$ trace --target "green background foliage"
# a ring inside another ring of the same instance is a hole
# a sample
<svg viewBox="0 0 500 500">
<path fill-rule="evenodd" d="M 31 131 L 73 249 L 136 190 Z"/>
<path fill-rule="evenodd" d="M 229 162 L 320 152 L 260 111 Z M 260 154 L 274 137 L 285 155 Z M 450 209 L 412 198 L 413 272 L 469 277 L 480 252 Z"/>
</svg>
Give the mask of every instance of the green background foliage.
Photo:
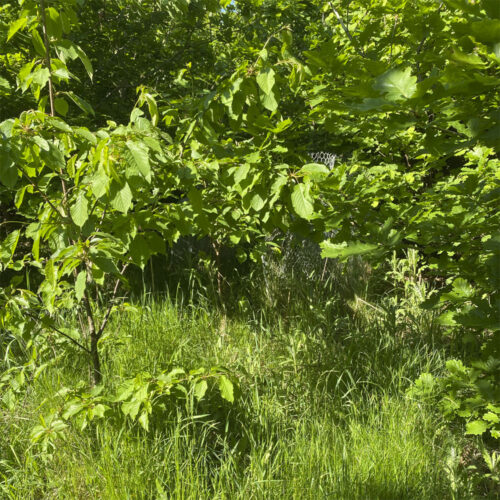
<svg viewBox="0 0 500 500">
<path fill-rule="evenodd" d="M 419 252 L 422 276 L 430 287 L 413 306 L 435 316 L 444 342 L 459 345 L 437 375 L 424 371 L 407 392 L 413 397 L 437 399 L 443 417 L 460 425 L 467 436 L 480 436 L 486 451 L 497 446 L 500 430 L 500 160 L 497 153 L 500 145 L 500 13 L 497 1 L 435 0 L 326 1 L 244 0 L 234 2 L 139 0 L 25 0 L 0 6 L 0 303 L 0 332 L 26 348 L 29 360 L 8 369 L 4 378 L 10 406 L 25 382 L 25 372 L 36 373 L 49 334 L 66 339 L 61 349 L 78 348 L 91 365 L 91 390 L 84 383 L 68 389 L 63 407 L 33 432 L 34 443 L 63 431 L 69 418 L 77 415 L 85 425 L 97 418 L 135 417 L 147 432 L 154 404 L 164 396 L 161 377 L 174 377 L 177 391 L 204 399 L 208 378 L 224 399 L 233 402 L 238 378 L 222 367 L 176 372 L 174 365 L 152 376 L 143 369 L 127 378 L 125 393 L 102 392 L 103 348 L 112 316 L 123 314 L 123 291 L 133 289 L 134 266 L 142 273 L 157 259 L 185 241 L 208 242 L 208 251 L 198 261 L 211 270 L 219 308 L 228 313 L 223 292 L 275 252 L 283 252 L 287 234 L 320 245 L 322 258 L 342 263 L 361 259 L 375 271 L 385 267 L 389 259 Z M 310 161 L 317 150 L 337 155 L 333 166 Z M 234 258 L 233 283 L 221 273 L 226 252 Z M 487 480 L 495 479 L 492 464 Z"/>
</svg>

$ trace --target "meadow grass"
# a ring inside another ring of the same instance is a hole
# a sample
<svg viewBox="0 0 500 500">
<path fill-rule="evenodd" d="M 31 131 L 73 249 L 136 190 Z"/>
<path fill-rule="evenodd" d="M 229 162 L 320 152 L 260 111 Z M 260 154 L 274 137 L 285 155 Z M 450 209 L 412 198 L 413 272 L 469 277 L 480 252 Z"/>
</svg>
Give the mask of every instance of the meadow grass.
<svg viewBox="0 0 500 500">
<path fill-rule="evenodd" d="M 104 379 L 108 388 L 140 371 L 157 372 L 172 367 L 225 366 L 239 378 L 239 396 L 232 406 L 213 393 L 194 405 L 183 401 L 163 413 L 148 432 L 137 426 L 105 420 L 82 431 L 71 425 L 53 447 L 45 451 L 29 441 L 30 430 L 49 405 L 57 405 L 59 389 L 87 378 L 87 360 L 76 351 L 69 350 L 39 376 L 13 410 L 0 412 L 0 498 L 13 499 L 275 499 L 443 499 L 474 498 L 460 470 L 461 433 L 454 434 L 429 403 L 411 398 L 405 391 L 421 372 L 438 372 L 450 348 L 441 340 L 431 314 L 415 307 L 419 293 L 426 293 L 424 282 L 394 276 L 398 271 L 408 278 L 408 273 L 396 262 L 391 275 L 400 284 L 374 302 L 367 293 L 362 297 L 334 288 L 312 291 L 292 276 L 293 289 L 273 280 L 283 296 L 270 299 L 270 291 L 263 288 L 259 314 L 247 305 L 253 300 L 249 295 L 232 313 L 199 301 L 143 296 L 135 310 L 114 316 L 102 345 Z"/>
</svg>

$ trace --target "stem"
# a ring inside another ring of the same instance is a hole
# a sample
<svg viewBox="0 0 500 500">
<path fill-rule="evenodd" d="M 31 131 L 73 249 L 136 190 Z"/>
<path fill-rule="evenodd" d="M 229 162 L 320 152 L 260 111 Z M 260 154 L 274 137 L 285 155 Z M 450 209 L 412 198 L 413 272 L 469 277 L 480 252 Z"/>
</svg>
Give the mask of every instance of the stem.
<svg viewBox="0 0 500 500">
<path fill-rule="evenodd" d="M 102 375 L 101 371 L 100 360 L 98 350 L 98 340 L 95 335 L 91 335 L 91 345 L 90 352 L 92 363 L 91 382 L 93 386 L 99 385 L 102 381 Z"/>
<path fill-rule="evenodd" d="M 45 0 L 40 0 L 41 16 L 42 22 L 42 26 L 46 55 L 45 53 L 46 64 L 49 71 L 49 76 L 48 80 L 49 86 L 50 115 L 55 117 L 54 98 L 54 91 L 53 87 L 51 66 L 50 49 L 49 40 L 47 32 L 46 16 L 45 9 Z"/>
<path fill-rule="evenodd" d="M 216 241 L 212 241 L 212 246 L 214 251 L 216 263 L 216 270 L 217 288 L 219 299 L 222 307 L 225 311 L 225 305 L 222 296 L 222 280 L 223 276 L 220 270 L 220 255 L 219 244 L 218 240 L 214 240 Z"/>
<path fill-rule="evenodd" d="M 64 223 L 68 222 L 67 221 L 68 217 L 62 208 L 60 209 L 55 206 L 45 194 L 34 182 L 25 171 L 22 166 L 18 165 L 16 166 L 21 172 L 26 179 L 39 194 L 43 197 L 45 202 L 48 203 L 51 208 L 63 219 Z"/>
<path fill-rule="evenodd" d="M 91 378 L 91 382 L 93 386 L 100 384 L 102 380 L 102 376 L 98 348 L 98 342 L 99 338 L 96 330 L 94 318 L 88 293 L 86 290 L 85 292 L 83 300 L 86 312 L 88 327 L 88 331 L 90 339 L 90 353 L 92 365 Z"/>
<path fill-rule="evenodd" d="M 108 322 L 112 308 L 112 304 L 108 307 L 103 320 L 99 327 L 97 329 L 92 309 L 89 295 L 86 289 L 83 300 L 88 325 L 87 328 L 90 339 L 90 350 L 87 350 L 90 354 L 92 366 L 91 373 L 91 382 L 94 386 L 99 385 L 102 381 L 102 377 L 101 366 L 98 348 L 98 343 Z M 115 298 L 119 288 L 120 281 L 118 278 L 115 284 L 111 301 Z M 127 262 L 122 268 L 121 273 L 123 274 L 128 266 Z"/>
<path fill-rule="evenodd" d="M 335 8 L 333 4 L 334 3 L 330 1 L 329 3 L 342 28 L 349 39 L 354 46 L 355 50 L 363 57 L 367 57 L 366 56 L 364 52 L 357 44 L 350 32 L 349 29 L 344 23 L 339 13 Z"/>
<path fill-rule="evenodd" d="M 393 48 L 395 35 L 397 23 L 398 21 L 398 15 L 395 15 L 394 22 L 391 35 L 391 41 L 390 54 L 389 58 L 391 62 L 392 61 L 393 53 Z"/>
<path fill-rule="evenodd" d="M 155 295 L 155 284 L 154 273 L 153 258 L 151 257 L 149 262 L 150 264 L 151 283 L 151 288 L 153 296 Z"/>
<path fill-rule="evenodd" d="M 41 12 L 43 35 L 44 39 L 46 64 L 49 71 L 49 76 L 48 80 L 49 88 L 50 116 L 55 117 L 54 96 L 54 90 L 52 78 L 51 62 L 50 51 L 50 47 L 46 24 L 45 0 L 40 0 Z M 61 179 L 61 183 L 63 195 L 63 205 L 66 205 L 67 199 L 67 190 L 65 181 L 63 175 L 62 169 L 59 169 Z"/>
<path fill-rule="evenodd" d="M 274 38 L 282 31 L 286 29 L 290 29 L 290 25 L 285 25 L 269 36 L 262 48 L 261 51 L 267 48 L 267 46 L 273 38 Z M 260 60 L 262 58 L 261 57 L 260 53 L 253 65 L 254 68 Z"/>
<path fill-rule="evenodd" d="M 56 327 L 52 325 L 50 325 L 50 329 L 59 334 L 63 336 L 69 340 L 77 346 L 83 350 L 88 353 L 90 353 L 90 350 L 81 344 L 76 340 L 70 336 L 60 330 Z M 24 311 L 25 314 L 31 318 L 36 321 L 40 320 L 30 313 L 26 311 Z"/>
</svg>

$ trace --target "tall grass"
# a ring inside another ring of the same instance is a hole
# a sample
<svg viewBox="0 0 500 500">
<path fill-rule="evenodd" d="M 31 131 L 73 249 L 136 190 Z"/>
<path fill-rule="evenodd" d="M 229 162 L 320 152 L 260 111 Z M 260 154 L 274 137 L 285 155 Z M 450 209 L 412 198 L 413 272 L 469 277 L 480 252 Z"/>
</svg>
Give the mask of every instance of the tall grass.
<svg viewBox="0 0 500 500">
<path fill-rule="evenodd" d="M 360 261 L 343 270 L 334 262 L 301 272 L 299 265 L 283 273 L 283 263 L 268 261 L 265 273 L 251 275 L 252 284 L 229 290 L 231 303 L 223 309 L 213 306 L 205 293 L 205 300 L 188 300 L 143 296 L 135 310 L 114 317 L 101 347 L 106 384 L 110 387 L 142 370 L 152 373 L 174 366 L 193 367 L 223 365 L 238 375 L 241 393 L 233 406 L 210 394 L 198 404 L 181 403 L 166 410 L 149 432 L 128 424 L 106 421 L 82 431 L 71 425 L 54 447 L 45 451 L 30 442 L 29 433 L 41 414 L 58 403 L 61 386 L 70 386 L 87 377 L 86 361 L 75 351 L 60 357 L 33 382 L 14 410 L 0 409 L 0 497 L 14 499 L 287 499 L 425 499 L 472 498 L 472 492 L 460 472 L 461 437 L 450 432 L 432 407 L 409 397 L 405 391 L 421 371 L 438 372 L 450 346 L 442 341 L 432 315 L 415 307 L 419 299 L 429 291 L 411 257 L 392 262 L 388 274 L 374 276 Z"/>
</svg>

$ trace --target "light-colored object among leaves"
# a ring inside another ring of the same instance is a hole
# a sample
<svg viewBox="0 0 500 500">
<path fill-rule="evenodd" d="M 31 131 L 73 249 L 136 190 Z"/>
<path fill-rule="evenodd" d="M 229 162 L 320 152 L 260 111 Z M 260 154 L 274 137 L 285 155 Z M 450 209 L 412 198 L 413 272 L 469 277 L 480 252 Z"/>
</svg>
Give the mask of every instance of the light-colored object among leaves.
<svg viewBox="0 0 500 500">
<path fill-rule="evenodd" d="M 331 171 L 335 165 L 338 156 L 336 153 L 332 153 L 324 151 L 317 152 L 313 152 L 309 153 L 310 158 L 315 162 L 325 164 L 323 165 L 327 166 Z"/>
</svg>

